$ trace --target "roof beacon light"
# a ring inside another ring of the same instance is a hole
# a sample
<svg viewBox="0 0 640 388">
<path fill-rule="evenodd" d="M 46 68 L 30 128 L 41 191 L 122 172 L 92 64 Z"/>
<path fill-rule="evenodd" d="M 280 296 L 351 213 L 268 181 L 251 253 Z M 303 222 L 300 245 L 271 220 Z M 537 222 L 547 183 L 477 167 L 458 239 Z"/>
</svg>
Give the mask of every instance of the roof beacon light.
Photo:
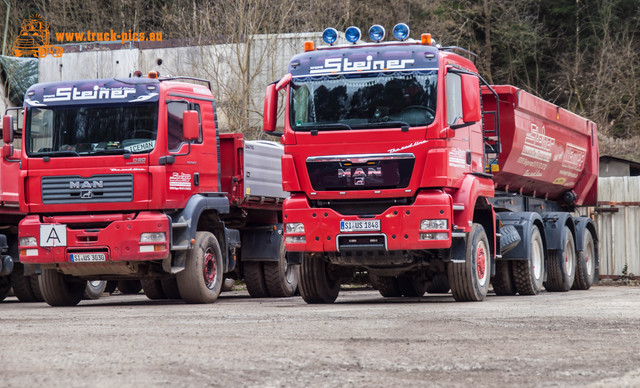
<svg viewBox="0 0 640 388">
<path fill-rule="evenodd" d="M 431 34 L 427 33 L 423 33 L 421 36 L 421 43 L 424 45 L 432 45 L 432 41 Z"/>
<path fill-rule="evenodd" d="M 323 41 L 329 45 L 333 45 L 337 40 L 338 34 L 337 30 L 334 28 L 326 28 L 323 32 L 322 37 Z"/>
<path fill-rule="evenodd" d="M 355 44 L 361 37 L 361 31 L 358 27 L 352 26 L 346 29 L 345 33 L 345 37 L 348 42 L 353 43 Z"/>
<path fill-rule="evenodd" d="M 371 40 L 375 42 L 379 42 L 383 40 L 385 36 L 385 28 L 380 25 L 375 25 L 371 26 L 368 33 Z"/>
<path fill-rule="evenodd" d="M 408 25 L 404 23 L 399 23 L 394 26 L 393 30 L 393 34 L 395 38 L 401 41 L 404 41 L 409 38 L 410 33 L 410 29 Z"/>
</svg>

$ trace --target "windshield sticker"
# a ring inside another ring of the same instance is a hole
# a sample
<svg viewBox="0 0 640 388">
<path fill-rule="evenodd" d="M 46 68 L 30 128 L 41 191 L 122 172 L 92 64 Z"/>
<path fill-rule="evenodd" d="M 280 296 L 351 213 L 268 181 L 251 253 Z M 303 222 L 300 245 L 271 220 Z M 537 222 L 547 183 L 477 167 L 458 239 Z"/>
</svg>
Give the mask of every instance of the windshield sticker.
<svg viewBox="0 0 640 388">
<path fill-rule="evenodd" d="M 136 87 L 123 87 L 111 88 L 94 85 L 92 90 L 79 90 L 75 87 L 67 87 L 57 88 L 55 94 L 43 95 L 43 102 L 64 101 L 97 100 L 120 99 L 126 99 L 131 94 L 136 94 Z"/>
<path fill-rule="evenodd" d="M 310 67 L 309 74 L 327 74 L 345 72 L 351 72 L 377 70 L 400 70 L 409 68 L 415 63 L 414 59 L 403 59 L 373 60 L 373 55 L 368 55 L 365 61 L 350 61 L 349 58 L 326 58 L 323 66 L 314 66 Z"/>
<path fill-rule="evenodd" d="M 147 170 L 143 168 L 130 167 L 132 168 L 111 168 L 110 171 L 113 172 L 144 172 Z"/>
<path fill-rule="evenodd" d="M 153 149 L 155 145 L 155 140 L 151 140 L 151 141 L 144 142 L 128 146 L 123 147 L 123 148 L 132 152 L 148 151 L 153 150 Z"/>
<path fill-rule="evenodd" d="M 390 153 L 394 153 L 411 148 L 424 144 L 428 142 L 427 140 L 424 140 L 420 141 L 414 142 L 408 145 L 398 148 L 389 149 L 388 152 Z"/>
<path fill-rule="evenodd" d="M 174 172 L 169 178 L 169 190 L 191 190 L 191 175 L 189 174 Z"/>
</svg>

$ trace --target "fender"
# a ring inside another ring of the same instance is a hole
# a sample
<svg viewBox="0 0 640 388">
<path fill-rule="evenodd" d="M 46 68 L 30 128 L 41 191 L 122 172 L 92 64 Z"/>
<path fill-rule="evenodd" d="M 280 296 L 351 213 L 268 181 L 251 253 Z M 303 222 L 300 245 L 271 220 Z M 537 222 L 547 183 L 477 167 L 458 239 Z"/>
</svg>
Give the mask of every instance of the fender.
<svg viewBox="0 0 640 388">
<path fill-rule="evenodd" d="M 520 236 L 521 240 L 516 247 L 504 254 L 502 258 L 504 260 L 528 260 L 531 255 L 531 235 L 533 227 L 538 227 L 543 241 L 544 249 L 547 250 L 544 228 L 544 222 L 542 218 L 538 213 L 532 212 L 498 212 L 500 222 L 504 225 L 510 225 L 514 226 Z"/>
<path fill-rule="evenodd" d="M 282 223 L 259 227 L 245 228 L 242 237 L 241 261 L 266 261 L 275 262 L 279 261 L 280 250 L 283 243 L 283 238 Z"/>
<path fill-rule="evenodd" d="M 575 226 L 571 214 L 566 212 L 549 212 L 541 214 L 544 222 L 544 233 L 547 247 L 545 248 L 548 250 L 562 250 L 564 247 L 564 236 L 562 232 L 564 226 L 567 225 L 572 232 L 575 240 L 576 233 Z"/>
<path fill-rule="evenodd" d="M 457 228 L 461 229 L 465 232 L 470 232 L 474 217 L 474 213 L 475 207 L 478 197 L 494 197 L 494 191 L 493 181 L 487 178 L 481 177 L 471 174 L 466 174 L 459 189 L 449 192 L 452 196 L 454 211 L 454 217 L 453 221 Z"/>
</svg>

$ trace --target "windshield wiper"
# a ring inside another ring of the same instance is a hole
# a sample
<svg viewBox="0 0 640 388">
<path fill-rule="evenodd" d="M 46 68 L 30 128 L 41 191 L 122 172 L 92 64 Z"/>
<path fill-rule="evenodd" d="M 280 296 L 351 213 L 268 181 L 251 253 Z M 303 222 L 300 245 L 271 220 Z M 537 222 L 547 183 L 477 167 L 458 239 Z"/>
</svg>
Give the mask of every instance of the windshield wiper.
<svg viewBox="0 0 640 388">
<path fill-rule="evenodd" d="M 92 152 L 91 155 L 112 155 L 127 154 L 131 154 L 131 151 L 127 149 L 121 148 L 112 148 L 108 149 L 98 150 Z"/>
<path fill-rule="evenodd" d="M 326 123 L 324 124 L 305 125 L 301 126 L 295 126 L 293 130 L 342 130 L 340 129 L 352 130 L 352 127 L 350 125 L 342 123 Z"/>
<path fill-rule="evenodd" d="M 42 152 L 43 153 L 38 152 L 35 156 L 52 157 L 76 156 L 80 156 L 79 153 L 73 150 L 60 150 L 56 151 Z"/>
<path fill-rule="evenodd" d="M 354 127 L 361 128 L 380 128 L 395 127 L 399 126 L 403 132 L 408 130 L 410 126 L 407 122 L 401 121 L 387 121 L 385 122 L 378 122 L 359 124 Z"/>
</svg>

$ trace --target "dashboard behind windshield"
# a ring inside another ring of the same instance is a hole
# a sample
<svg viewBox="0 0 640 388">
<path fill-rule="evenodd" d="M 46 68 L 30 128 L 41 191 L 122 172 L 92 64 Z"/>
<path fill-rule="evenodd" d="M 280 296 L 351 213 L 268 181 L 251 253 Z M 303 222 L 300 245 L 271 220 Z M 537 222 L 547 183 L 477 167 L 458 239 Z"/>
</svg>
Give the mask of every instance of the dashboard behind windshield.
<svg viewBox="0 0 640 388">
<path fill-rule="evenodd" d="M 424 71 L 365 73 L 361 74 L 345 74 L 299 77 L 294 78 L 291 83 L 290 112 L 291 127 L 295 130 L 313 130 L 379 128 L 387 122 L 392 126 L 402 125 L 417 126 L 425 126 L 431 124 L 435 118 L 437 95 L 437 70 L 426 70 Z"/>
</svg>

